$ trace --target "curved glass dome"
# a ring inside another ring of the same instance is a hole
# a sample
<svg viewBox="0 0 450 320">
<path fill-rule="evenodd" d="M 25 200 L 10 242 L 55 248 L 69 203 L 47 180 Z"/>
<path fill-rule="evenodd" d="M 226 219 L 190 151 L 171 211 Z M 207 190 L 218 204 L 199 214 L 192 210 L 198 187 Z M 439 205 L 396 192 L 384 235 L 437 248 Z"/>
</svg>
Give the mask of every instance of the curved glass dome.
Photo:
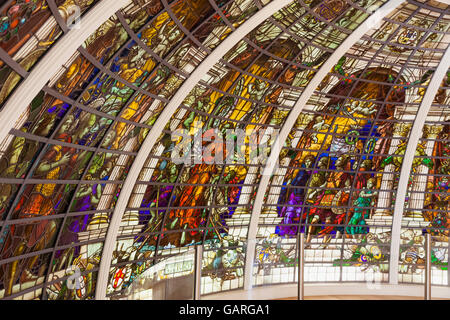
<svg viewBox="0 0 450 320">
<path fill-rule="evenodd" d="M 156 266 L 185 256 L 191 246 L 203 245 L 202 295 L 296 281 L 297 233 L 306 232 L 305 281 L 311 283 L 365 282 L 368 275 L 383 283 L 424 283 L 423 228 L 433 234 L 433 285 L 448 286 L 450 141 L 447 91 L 450 87 L 450 8 L 443 1 L 395 0 L 179 0 L 25 1 L 13 0 L 2 4 L 0 38 L 0 121 L 4 127 L 0 132 L 0 299 L 119 299 L 128 295 L 135 279 L 155 269 L 163 279 L 187 270 Z M 67 283 L 76 273 L 83 288 L 73 290 Z M 70 45 L 79 49 L 65 50 Z"/>
</svg>

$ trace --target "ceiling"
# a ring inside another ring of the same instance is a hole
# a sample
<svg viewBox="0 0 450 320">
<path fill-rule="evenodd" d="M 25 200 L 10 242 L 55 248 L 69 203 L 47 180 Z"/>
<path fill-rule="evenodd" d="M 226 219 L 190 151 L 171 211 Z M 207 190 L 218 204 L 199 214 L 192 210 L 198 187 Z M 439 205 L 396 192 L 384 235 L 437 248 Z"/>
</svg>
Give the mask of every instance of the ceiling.
<svg viewBox="0 0 450 320">
<path fill-rule="evenodd" d="M 108 1 L 76 0 L 12 0 L 0 6 L 1 17 L 0 48 L 0 186 L 0 299 L 118 299 L 130 293 L 134 281 L 158 270 L 161 277 L 174 277 L 189 271 L 180 266 L 187 249 L 199 243 L 204 247 L 202 294 L 255 286 L 295 282 L 296 234 L 306 232 L 306 273 L 308 282 L 363 282 L 368 274 L 390 284 L 423 283 L 423 228 L 433 234 L 434 285 L 448 285 L 449 218 L 448 213 L 449 137 L 450 11 L 446 1 L 350 0 L 230 0 L 171 1 L 163 0 Z M 66 286 L 74 275 L 83 283 L 80 291 Z M 223 141 L 213 134 L 223 134 Z"/>
</svg>

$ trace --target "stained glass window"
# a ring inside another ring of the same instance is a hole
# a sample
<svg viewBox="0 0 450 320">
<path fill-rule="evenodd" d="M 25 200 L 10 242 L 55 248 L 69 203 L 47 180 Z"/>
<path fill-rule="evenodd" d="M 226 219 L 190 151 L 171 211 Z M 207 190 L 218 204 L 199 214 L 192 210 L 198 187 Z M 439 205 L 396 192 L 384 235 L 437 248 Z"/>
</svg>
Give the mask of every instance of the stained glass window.
<svg viewBox="0 0 450 320">
<path fill-rule="evenodd" d="M 203 245 L 201 291 L 203 295 L 244 288 L 245 283 L 255 286 L 297 282 L 298 232 L 306 233 L 305 281 L 309 283 L 378 281 L 385 284 L 394 271 L 390 255 L 398 249 L 398 282 L 416 284 L 424 283 L 424 229 L 432 234 L 433 285 L 448 286 L 448 220 L 449 118 L 447 113 L 450 70 L 444 75 L 427 115 L 420 114 L 427 102 L 426 95 L 448 48 L 449 22 L 448 5 L 434 1 L 406 0 L 375 25 L 365 26 L 366 20 L 387 4 L 388 0 L 295 0 L 261 20 L 256 19 L 266 7 L 276 8 L 273 0 L 132 0 L 101 24 L 64 63 L 41 90 L 7 126 L 8 134 L 0 143 L 0 299 L 94 299 L 101 285 L 108 299 L 153 298 L 150 288 L 159 281 L 192 276 L 192 246 Z M 9 0 L 0 6 L 0 114 L 18 88 L 26 88 L 27 78 L 44 55 L 52 56 L 52 49 L 87 14 L 96 13 L 98 0 Z M 277 166 L 267 176 L 268 159 L 281 131 L 288 135 L 281 143 Z M 421 116 L 427 117 L 417 147 L 409 144 L 415 122 Z M 367 31 L 349 46 L 344 44 L 362 26 Z M 411 168 L 404 167 L 411 148 L 416 148 Z M 407 186 L 399 183 L 406 168 L 410 171 Z M 399 190 L 406 190 L 406 202 L 402 204 Z M 392 222 L 400 216 L 400 231 Z M 207 57 L 220 55 L 212 64 Z M 195 79 L 196 70 L 205 71 Z M 326 61 L 336 61 L 330 69 Z"/>
</svg>

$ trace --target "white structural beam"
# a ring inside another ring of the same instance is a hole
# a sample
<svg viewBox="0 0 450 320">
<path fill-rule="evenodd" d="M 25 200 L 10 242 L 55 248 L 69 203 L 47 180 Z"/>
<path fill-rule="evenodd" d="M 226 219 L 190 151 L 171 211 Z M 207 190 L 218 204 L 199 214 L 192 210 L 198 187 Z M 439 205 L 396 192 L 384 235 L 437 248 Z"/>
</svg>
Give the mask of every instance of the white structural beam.
<svg viewBox="0 0 450 320">
<path fill-rule="evenodd" d="M 416 150 L 421 137 L 427 116 L 441 83 L 450 67 L 450 46 L 448 46 L 446 51 L 431 79 L 423 99 L 421 103 L 412 127 L 408 141 L 401 168 L 394 209 L 391 240 L 389 275 L 389 284 L 398 284 L 398 276 L 401 226 L 409 179 Z"/>
<path fill-rule="evenodd" d="M 103 0 L 94 6 L 80 21 L 80 28 L 73 28 L 62 36 L 57 42 L 36 65 L 28 76 L 14 92 L 10 97 L 0 113 L 0 142 L 5 139 L 21 115 L 25 112 L 29 105 L 36 96 L 48 82 L 71 57 L 90 35 L 95 32 L 98 28 L 116 12 L 127 4 L 132 0 Z"/>
<path fill-rule="evenodd" d="M 252 285 L 252 280 L 253 266 L 255 254 L 256 238 L 259 219 L 262 208 L 265 193 L 268 186 L 280 153 L 281 149 L 303 108 L 313 94 L 315 90 L 332 68 L 347 51 L 367 32 L 378 25 L 380 21 L 398 7 L 405 0 L 390 0 L 376 11 L 348 37 L 345 40 L 333 53 L 322 66 L 307 86 L 294 106 L 286 120 L 278 136 L 273 145 L 265 167 L 262 174 L 255 199 L 250 222 L 248 234 L 244 279 L 244 290 L 250 290 Z"/>
<path fill-rule="evenodd" d="M 166 106 L 149 132 L 140 149 L 132 165 L 122 188 L 111 219 L 106 237 L 99 268 L 96 291 L 96 299 L 101 300 L 105 299 L 112 256 L 121 221 L 125 211 L 128 202 L 140 173 L 149 154 L 160 136 L 164 128 L 185 98 L 195 86 L 201 78 L 203 78 L 214 65 L 245 36 L 257 26 L 278 11 L 294 0 L 276 0 L 269 3 L 235 30 L 218 46 L 213 51 L 209 56 L 204 59 L 177 91 L 176 93 Z"/>
</svg>

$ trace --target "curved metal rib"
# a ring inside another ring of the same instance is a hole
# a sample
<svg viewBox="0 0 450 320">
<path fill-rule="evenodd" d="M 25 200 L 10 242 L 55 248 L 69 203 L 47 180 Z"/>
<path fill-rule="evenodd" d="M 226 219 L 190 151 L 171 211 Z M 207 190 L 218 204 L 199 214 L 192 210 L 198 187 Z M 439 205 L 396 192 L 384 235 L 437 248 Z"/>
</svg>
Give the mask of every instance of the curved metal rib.
<svg viewBox="0 0 450 320">
<path fill-rule="evenodd" d="M 145 163 L 149 152 L 151 151 L 165 126 L 176 111 L 179 106 L 198 82 L 214 65 L 227 52 L 245 36 L 258 25 L 275 13 L 293 1 L 294 0 L 276 0 L 268 4 L 233 32 L 191 73 L 190 77 L 186 80 L 166 106 L 145 139 L 137 156 L 128 174 L 115 207 L 109 226 L 104 245 L 98 275 L 96 291 L 96 299 L 101 300 L 105 299 L 109 273 L 114 246 L 121 222 L 128 202 L 133 190 L 134 186 Z"/>
<path fill-rule="evenodd" d="M 450 67 L 450 45 L 449 45 L 436 70 L 432 77 L 423 99 L 421 103 L 415 120 L 410 133 L 401 169 L 395 203 L 394 209 L 391 240 L 389 274 L 389 280 L 390 284 L 398 284 L 398 268 L 400 248 L 400 241 L 401 225 L 403 214 L 406 195 L 408 186 L 408 182 L 416 150 L 421 137 L 427 116 L 441 83 L 445 76 L 447 71 Z"/>
<path fill-rule="evenodd" d="M 265 192 L 268 186 L 281 150 L 281 149 L 303 108 L 321 82 L 332 68 L 347 51 L 351 47 L 367 32 L 375 26 L 387 15 L 405 1 L 403 0 L 391 0 L 375 11 L 371 16 L 350 35 L 345 40 L 333 53 L 322 66 L 307 86 L 291 111 L 279 134 L 273 146 L 262 175 L 257 191 L 251 216 L 249 227 L 247 243 L 247 250 L 245 266 L 244 285 L 245 290 L 250 290 L 252 283 L 252 272 L 255 253 L 256 239 L 259 219 L 263 203 Z"/>
</svg>

